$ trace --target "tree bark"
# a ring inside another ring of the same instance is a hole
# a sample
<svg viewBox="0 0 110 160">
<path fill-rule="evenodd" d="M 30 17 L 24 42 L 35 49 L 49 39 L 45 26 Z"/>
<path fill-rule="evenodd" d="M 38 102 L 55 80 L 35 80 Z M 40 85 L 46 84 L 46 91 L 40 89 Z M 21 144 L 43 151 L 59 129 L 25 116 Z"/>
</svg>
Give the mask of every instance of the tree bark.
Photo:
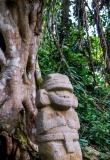
<svg viewBox="0 0 110 160">
<path fill-rule="evenodd" d="M 61 3 L 61 23 L 59 36 L 60 44 L 62 45 L 63 40 L 68 37 L 68 32 L 70 27 L 69 24 L 69 15 L 70 17 L 69 13 L 70 9 L 69 10 L 70 4 L 70 0 L 62 0 Z"/>
<path fill-rule="evenodd" d="M 42 14 L 43 8 L 43 0 L 0 0 L 0 159 L 3 160 L 18 160 L 16 159 L 25 160 L 36 159 L 37 146 L 36 137 L 36 124 L 35 120 L 36 120 L 37 111 L 35 102 L 36 92 L 36 81 L 38 70 L 36 73 L 36 55 L 40 41 L 41 33 Z"/>
</svg>

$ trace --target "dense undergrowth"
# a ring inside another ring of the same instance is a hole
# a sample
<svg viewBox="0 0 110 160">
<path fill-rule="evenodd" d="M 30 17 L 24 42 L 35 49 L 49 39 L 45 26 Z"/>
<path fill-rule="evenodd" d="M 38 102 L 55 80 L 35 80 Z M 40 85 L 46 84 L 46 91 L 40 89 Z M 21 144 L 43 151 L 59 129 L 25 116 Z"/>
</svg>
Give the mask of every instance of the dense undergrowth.
<svg viewBox="0 0 110 160">
<path fill-rule="evenodd" d="M 110 78 L 110 73 L 107 69 L 107 65 L 103 56 L 103 49 L 101 45 L 101 40 L 98 34 L 97 26 L 95 23 L 90 11 L 85 4 L 84 8 L 79 8 L 80 11 L 82 11 L 82 14 L 86 12 L 86 16 L 83 20 L 81 16 L 77 14 L 77 7 L 80 7 L 81 7 L 81 3 L 79 6 L 74 0 L 74 3 L 71 2 L 69 5 L 69 9 L 72 8 L 74 12 L 68 15 L 68 23 L 63 26 L 63 20 L 62 16 L 63 11 L 62 4 L 56 0 L 54 5 L 52 0 L 49 4 L 47 1 L 44 17 L 43 35 L 41 44 L 38 53 L 38 57 L 41 70 L 43 76 L 44 76 L 50 73 L 59 72 L 68 75 L 74 88 L 74 92 L 77 97 L 79 101 L 79 105 L 77 111 L 79 115 L 80 120 L 81 128 L 79 132 L 80 136 L 80 143 L 82 147 L 87 146 L 91 146 L 98 150 L 102 152 L 109 153 L 110 151 Z M 102 27 L 105 32 L 105 37 L 108 44 L 109 44 L 109 40 L 107 36 L 108 28 L 110 27 L 107 21 L 109 18 L 109 13 L 107 18 L 106 16 L 108 12 L 107 7 L 103 5 L 100 11 L 100 16 L 102 20 Z M 109 48 L 108 50 L 108 56 L 110 55 Z M 88 19 L 88 27 L 86 22 Z M 100 8 L 102 3 L 99 3 Z M 93 11 L 93 8 L 90 9 Z M 92 13 L 95 14 L 95 12 Z"/>
</svg>

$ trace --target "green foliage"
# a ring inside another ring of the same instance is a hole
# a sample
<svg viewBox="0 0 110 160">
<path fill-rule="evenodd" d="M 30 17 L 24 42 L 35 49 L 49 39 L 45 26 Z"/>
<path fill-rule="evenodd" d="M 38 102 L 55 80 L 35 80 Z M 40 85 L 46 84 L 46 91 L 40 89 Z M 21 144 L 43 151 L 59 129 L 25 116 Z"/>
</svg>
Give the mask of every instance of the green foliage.
<svg viewBox="0 0 110 160">
<path fill-rule="evenodd" d="M 54 4 L 54 7 L 49 10 L 47 9 L 51 6 L 47 2 L 46 7 L 47 7 L 44 15 L 45 19 L 43 27 L 43 36 L 41 44 L 38 53 L 38 55 L 42 76 L 44 76 L 50 73 L 59 72 L 67 75 L 70 79 L 74 88 L 75 95 L 78 97 L 79 102 L 79 106 L 77 110 L 79 114 L 80 121 L 81 125 L 80 134 L 80 142 L 82 147 L 84 146 L 91 145 L 95 146 L 98 150 L 106 152 L 110 151 L 110 91 L 110 87 L 109 82 L 105 79 L 109 74 L 103 70 L 105 64 L 103 56 L 103 53 L 97 33 L 96 29 L 97 28 L 93 27 L 94 21 L 91 14 L 88 9 L 87 11 L 89 26 L 90 29 L 92 26 L 92 30 L 93 31 L 89 30 L 89 36 L 91 44 L 91 48 L 89 48 L 88 41 L 87 32 L 84 26 L 80 26 L 80 30 L 78 27 L 78 19 L 77 15 L 73 15 L 73 20 L 70 19 L 69 24 L 69 29 L 67 30 L 63 27 L 63 32 L 67 32 L 67 36 L 63 40 L 61 45 L 59 39 L 60 34 L 61 30 L 60 28 L 61 24 L 61 16 L 60 3 Z M 106 14 L 102 11 L 101 17 L 103 21 L 103 25 L 104 31 L 107 27 L 107 22 L 105 25 Z M 60 48 L 62 49 L 63 59 L 59 49 L 54 40 L 57 39 L 59 43 Z M 67 71 L 69 66 L 70 73 Z M 72 76 L 74 77 L 75 81 L 73 80 Z M 58 30 L 54 30 L 55 27 Z M 92 67 L 92 61 L 94 69 Z M 73 7 L 74 9 L 74 4 Z M 89 52 L 90 49 L 90 54 Z"/>
<path fill-rule="evenodd" d="M 110 123 L 109 118 L 110 120 L 110 116 L 109 112 L 105 112 L 103 113 L 96 109 L 93 103 L 94 99 L 86 98 L 86 102 L 84 103 L 83 101 L 83 106 L 81 102 L 80 101 L 81 105 L 79 103 L 79 109 L 81 121 L 81 127 L 80 134 L 81 140 L 86 140 L 86 142 L 85 141 L 81 141 L 81 144 L 84 146 L 87 142 L 87 145 L 91 145 L 90 144 L 94 145 L 99 146 L 99 150 L 101 148 L 107 147 L 105 149 L 109 148 L 110 144 L 109 135 L 110 137 L 110 133 L 109 126 L 110 128 Z"/>
</svg>

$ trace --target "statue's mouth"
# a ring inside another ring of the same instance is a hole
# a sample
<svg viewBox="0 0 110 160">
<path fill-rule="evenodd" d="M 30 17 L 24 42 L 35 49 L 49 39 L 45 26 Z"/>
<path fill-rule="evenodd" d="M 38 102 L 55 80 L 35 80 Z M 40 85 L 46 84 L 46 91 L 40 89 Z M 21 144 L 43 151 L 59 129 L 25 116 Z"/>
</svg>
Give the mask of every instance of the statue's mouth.
<svg viewBox="0 0 110 160">
<path fill-rule="evenodd" d="M 49 97 L 53 107 L 58 110 L 62 110 L 63 111 L 68 110 L 71 106 L 72 108 L 72 101 L 70 97 L 69 96 L 65 97 L 65 95 L 60 95 L 60 96 L 54 92 L 49 92 Z"/>
</svg>

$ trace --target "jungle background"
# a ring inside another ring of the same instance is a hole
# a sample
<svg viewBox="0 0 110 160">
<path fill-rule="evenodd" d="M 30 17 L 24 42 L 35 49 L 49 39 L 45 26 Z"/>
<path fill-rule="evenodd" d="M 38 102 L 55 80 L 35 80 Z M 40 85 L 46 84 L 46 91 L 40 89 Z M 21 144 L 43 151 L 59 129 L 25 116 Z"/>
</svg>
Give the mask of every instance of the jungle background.
<svg viewBox="0 0 110 160">
<path fill-rule="evenodd" d="M 79 105 L 77 111 L 79 116 L 81 128 L 79 132 L 80 138 L 80 143 L 82 148 L 89 146 L 98 151 L 102 153 L 99 159 L 107 159 L 106 155 L 108 155 L 110 160 L 110 0 L 64 0 L 60 1 L 56 0 L 47 0 L 45 5 L 44 16 L 42 31 L 42 40 L 39 48 L 38 55 L 38 59 L 41 71 L 43 77 L 48 74 L 56 72 L 60 73 L 65 74 L 69 77 L 74 88 L 74 94 L 78 97 Z M 89 152 L 88 148 L 85 153 Z M 91 160 L 97 158 L 90 158 Z M 87 160 L 89 158 L 86 156 Z"/>
</svg>

